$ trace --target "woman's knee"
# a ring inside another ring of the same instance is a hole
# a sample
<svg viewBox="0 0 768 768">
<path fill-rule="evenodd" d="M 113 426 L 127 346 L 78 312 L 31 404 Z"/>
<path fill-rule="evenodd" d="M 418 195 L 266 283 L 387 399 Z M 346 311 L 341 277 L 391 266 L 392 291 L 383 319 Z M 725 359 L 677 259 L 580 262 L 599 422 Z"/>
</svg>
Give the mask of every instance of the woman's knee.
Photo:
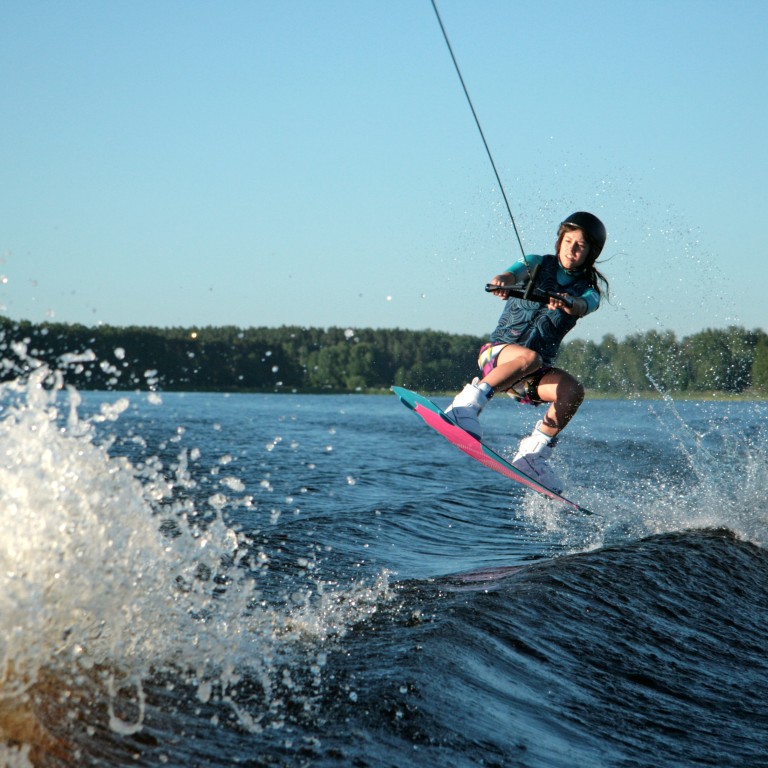
<svg viewBox="0 0 768 768">
<path fill-rule="evenodd" d="M 576 379 L 570 376 L 559 384 L 557 395 L 557 401 L 562 403 L 573 412 L 579 408 L 583 401 L 585 396 L 585 391 L 583 385 Z"/>
<path fill-rule="evenodd" d="M 543 361 L 540 354 L 533 350 L 522 348 L 523 350 L 517 359 L 524 365 L 525 373 L 532 373 L 540 369 L 543 365 Z"/>
<path fill-rule="evenodd" d="M 569 400 L 577 406 L 581 404 L 585 397 L 585 390 L 581 382 L 570 376 L 571 381 L 568 384 Z"/>
<path fill-rule="evenodd" d="M 585 390 L 582 384 L 574 377 L 565 371 L 555 369 L 543 377 L 539 389 L 545 401 L 566 404 L 574 410 L 580 406 L 585 396 Z"/>
<path fill-rule="evenodd" d="M 529 364 L 529 368 L 536 371 L 543 367 L 544 363 L 542 358 L 540 354 L 529 349 L 530 355 Z"/>
</svg>

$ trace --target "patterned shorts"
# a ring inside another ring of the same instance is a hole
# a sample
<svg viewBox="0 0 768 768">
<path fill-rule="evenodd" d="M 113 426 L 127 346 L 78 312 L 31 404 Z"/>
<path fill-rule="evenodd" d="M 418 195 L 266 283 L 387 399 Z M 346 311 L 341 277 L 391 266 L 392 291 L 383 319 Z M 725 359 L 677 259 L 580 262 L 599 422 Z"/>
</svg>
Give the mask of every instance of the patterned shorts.
<svg viewBox="0 0 768 768">
<path fill-rule="evenodd" d="M 544 402 L 538 396 L 538 387 L 542 377 L 552 370 L 552 366 L 543 366 L 532 374 L 514 383 L 506 393 L 522 403 L 538 406 Z M 478 358 L 478 366 L 484 379 L 496 366 L 500 352 L 507 344 L 499 344 L 487 343 L 481 347 Z"/>
</svg>

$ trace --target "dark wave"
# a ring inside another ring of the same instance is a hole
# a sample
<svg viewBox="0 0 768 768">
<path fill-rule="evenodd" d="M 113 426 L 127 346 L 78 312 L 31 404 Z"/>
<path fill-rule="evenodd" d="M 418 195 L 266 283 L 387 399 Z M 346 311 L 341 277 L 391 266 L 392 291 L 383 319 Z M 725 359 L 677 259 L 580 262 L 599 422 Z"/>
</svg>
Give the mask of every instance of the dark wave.
<svg viewBox="0 0 768 768">
<path fill-rule="evenodd" d="M 398 612 L 362 628 L 344 644 L 343 684 L 334 688 L 333 721 L 364 729 L 368 739 L 364 758 L 347 744 L 343 755 L 373 765 L 397 765 L 653 766 L 764 765 L 768 748 L 768 666 L 763 643 L 768 629 L 768 553 L 720 529 L 667 534 L 598 551 L 525 566 L 491 569 L 429 581 L 402 583 Z"/>
<path fill-rule="evenodd" d="M 80 420 L 42 387 L 15 392 L 23 406 L 1 419 L 4 582 L 0 724 L 12 764 L 22 764 L 28 748 L 34 765 L 303 766 L 508 766 L 517 768 L 768 765 L 768 670 L 763 651 L 768 621 L 765 409 L 764 405 L 587 403 L 556 452 L 577 501 L 597 514 L 573 515 L 483 469 L 425 429 L 392 398 L 168 396 L 136 396 L 104 405 L 105 394 L 84 398 Z M 487 423 L 490 443 L 506 451 L 530 428 L 534 413 L 502 400 Z"/>
</svg>

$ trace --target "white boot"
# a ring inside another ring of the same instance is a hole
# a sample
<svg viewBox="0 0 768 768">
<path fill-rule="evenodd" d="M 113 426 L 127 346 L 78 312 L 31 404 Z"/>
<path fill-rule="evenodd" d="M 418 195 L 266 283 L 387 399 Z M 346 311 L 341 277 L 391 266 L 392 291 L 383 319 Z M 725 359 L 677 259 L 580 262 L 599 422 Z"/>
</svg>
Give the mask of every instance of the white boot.
<svg viewBox="0 0 768 768">
<path fill-rule="evenodd" d="M 530 436 L 523 439 L 513 460 L 512 465 L 554 492 L 561 493 L 564 488 L 564 484 L 547 462 L 557 441 L 539 430 L 543 422 L 539 421 Z"/>
<path fill-rule="evenodd" d="M 478 440 L 482 440 L 482 430 L 478 417 L 493 394 L 492 388 L 484 383 L 478 385 L 479 379 L 475 378 L 472 383 L 466 385 L 462 391 L 458 394 L 445 412 L 446 415 L 460 427 Z"/>
</svg>

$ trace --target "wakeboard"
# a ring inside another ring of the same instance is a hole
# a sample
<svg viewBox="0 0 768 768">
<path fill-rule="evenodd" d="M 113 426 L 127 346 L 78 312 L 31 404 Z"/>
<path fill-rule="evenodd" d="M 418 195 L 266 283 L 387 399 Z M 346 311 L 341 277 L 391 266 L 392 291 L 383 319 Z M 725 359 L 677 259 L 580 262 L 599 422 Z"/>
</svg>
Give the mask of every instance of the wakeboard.
<svg viewBox="0 0 768 768">
<path fill-rule="evenodd" d="M 492 449 L 457 425 L 440 408 L 427 398 L 415 392 L 401 387 L 393 386 L 392 391 L 406 407 L 415 412 L 433 429 L 466 454 L 487 467 L 514 481 L 539 493 L 549 499 L 563 504 L 573 510 L 592 515 L 590 511 L 545 486 L 515 467 Z"/>
</svg>

